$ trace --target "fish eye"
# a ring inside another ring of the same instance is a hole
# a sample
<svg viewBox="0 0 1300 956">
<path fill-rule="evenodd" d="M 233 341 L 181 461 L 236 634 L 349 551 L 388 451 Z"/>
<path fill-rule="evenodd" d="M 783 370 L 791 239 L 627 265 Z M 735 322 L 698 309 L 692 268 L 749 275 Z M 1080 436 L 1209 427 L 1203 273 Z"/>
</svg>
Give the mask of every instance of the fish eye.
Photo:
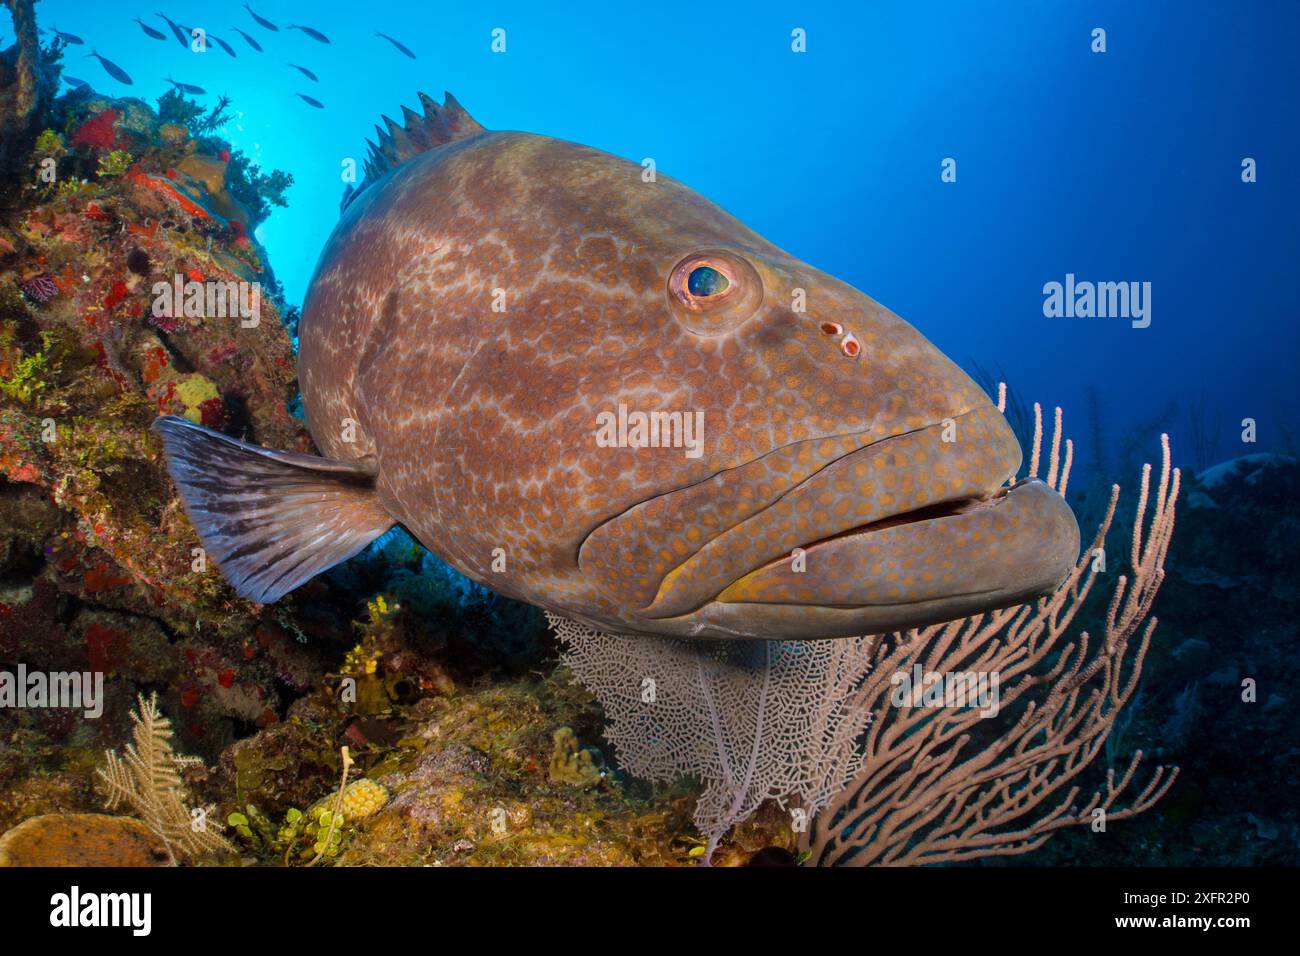
<svg viewBox="0 0 1300 956">
<path fill-rule="evenodd" d="M 725 275 L 710 266 L 702 265 L 692 270 L 688 277 L 687 287 L 689 292 L 696 297 L 707 297 L 719 294 L 726 290 L 730 283 Z"/>
<path fill-rule="evenodd" d="M 754 314 L 763 299 L 763 282 L 752 264 L 743 257 L 728 251 L 700 251 L 687 256 L 673 268 L 668 281 L 669 300 L 675 315 L 684 326 L 697 335 L 710 336 L 722 334 L 736 328 Z"/>
</svg>

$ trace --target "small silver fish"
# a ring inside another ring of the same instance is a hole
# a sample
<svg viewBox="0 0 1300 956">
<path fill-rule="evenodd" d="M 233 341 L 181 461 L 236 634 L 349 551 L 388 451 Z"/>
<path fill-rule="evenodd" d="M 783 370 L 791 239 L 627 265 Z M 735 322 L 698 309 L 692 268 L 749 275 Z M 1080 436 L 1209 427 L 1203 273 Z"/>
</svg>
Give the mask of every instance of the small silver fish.
<svg viewBox="0 0 1300 956">
<path fill-rule="evenodd" d="M 231 28 L 242 37 L 252 48 L 258 52 L 263 52 L 263 49 L 259 43 L 245 32 L 237 28 Z"/>
<path fill-rule="evenodd" d="M 167 81 L 181 92 L 192 95 L 203 95 L 207 92 L 202 88 L 192 84 L 176 81 L 168 75 Z"/>
<path fill-rule="evenodd" d="M 295 93 L 296 96 L 300 97 L 303 101 L 316 108 L 322 109 L 325 108 L 323 104 L 317 100 L 311 97 L 301 93 Z"/>
<path fill-rule="evenodd" d="M 183 30 L 182 27 L 161 13 L 155 14 L 163 19 L 167 24 L 175 37 L 182 46 L 188 49 L 190 45 L 190 38 L 188 30 Z"/>
<path fill-rule="evenodd" d="M 396 39 L 381 32 L 376 32 L 376 36 L 380 37 L 386 40 L 402 53 L 412 59 L 417 59 L 416 55 L 407 47 Z"/>
<path fill-rule="evenodd" d="M 272 22 L 260 16 L 253 11 L 246 1 L 243 5 L 258 24 L 264 28 L 274 32 L 278 32 L 279 28 Z"/>
<path fill-rule="evenodd" d="M 68 44 L 73 45 L 84 45 L 84 40 L 78 36 L 73 34 L 58 30 L 57 28 L 51 28 L 49 32 L 51 32 Z"/>
<path fill-rule="evenodd" d="M 137 17 L 133 20 L 138 23 L 145 34 L 150 37 L 159 40 L 165 41 L 167 37 L 163 33 L 149 26 Z"/>
<path fill-rule="evenodd" d="M 107 73 L 113 78 L 126 85 L 134 85 L 131 77 L 123 70 L 111 61 L 105 58 L 92 50 L 93 51 L 85 56 L 96 58 Z"/>
<path fill-rule="evenodd" d="M 318 77 L 310 70 L 297 64 L 287 63 L 287 65 L 297 70 L 314 82 L 319 82 Z"/>
<path fill-rule="evenodd" d="M 237 55 L 232 47 L 225 41 L 219 37 L 209 33 L 208 38 L 216 42 L 227 54 L 233 58 L 237 58 Z"/>
<path fill-rule="evenodd" d="M 312 28 L 305 26 L 290 24 L 287 29 L 299 30 L 311 38 L 320 42 L 327 44 L 331 42 L 324 34 Z"/>
</svg>

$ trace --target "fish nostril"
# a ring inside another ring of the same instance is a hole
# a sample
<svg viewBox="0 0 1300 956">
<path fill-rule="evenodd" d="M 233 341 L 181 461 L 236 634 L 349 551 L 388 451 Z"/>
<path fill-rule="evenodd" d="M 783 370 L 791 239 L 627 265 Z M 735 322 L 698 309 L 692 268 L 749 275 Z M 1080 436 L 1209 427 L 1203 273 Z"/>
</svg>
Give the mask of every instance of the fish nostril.
<svg viewBox="0 0 1300 956">
<path fill-rule="evenodd" d="M 854 334 L 850 332 L 845 332 L 844 327 L 839 323 L 831 321 L 820 322 L 820 331 L 826 335 L 837 336 L 843 336 L 840 341 L 840 347 L 844 354 L 850 358 L 857 359 L 861 352 L 861 344 Z"/>
</svg>

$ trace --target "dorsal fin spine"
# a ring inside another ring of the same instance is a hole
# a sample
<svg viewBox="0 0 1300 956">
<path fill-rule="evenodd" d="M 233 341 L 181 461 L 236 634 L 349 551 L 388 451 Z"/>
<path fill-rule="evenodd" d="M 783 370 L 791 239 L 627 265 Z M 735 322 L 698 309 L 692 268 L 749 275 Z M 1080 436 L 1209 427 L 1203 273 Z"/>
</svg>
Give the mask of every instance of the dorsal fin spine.
<svg viewBox="0 0 1300 956">
<path fill-rule="evenodd" d="M 377 141 L 367 140 L 369 152 L 363 163 L 366 178 L 356 189 L 348 192 L 341 203 L 341 210 L 346 208 L 368 185 L 411 158 L 421 153 L 485 131 L 449 92 L 444 94 L 444 104 L 439 104 L 422 91 L 418 95 L 423 115 L 402 105 L 403 125 L 387 116 L 381 117 L 387 129 L 376 126 Z"/>
</svg>

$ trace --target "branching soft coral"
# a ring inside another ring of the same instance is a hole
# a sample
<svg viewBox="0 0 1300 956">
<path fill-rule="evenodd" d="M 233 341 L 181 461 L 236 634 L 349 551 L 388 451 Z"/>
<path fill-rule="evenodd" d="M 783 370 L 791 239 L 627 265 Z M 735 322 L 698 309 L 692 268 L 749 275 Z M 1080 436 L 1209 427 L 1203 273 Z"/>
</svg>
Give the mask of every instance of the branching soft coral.
<svg viewBox="0 0 1300 956">
<path fill-rule="evenodd" d="M 188 767 L 203 765 L 200 758 L 174 754 L 171 742 L 173 734 L 170 722 L 159 710 L 156 693 L 147 699 L 142 693 L 138 700 L 138 712 L 132 712 L 134 742 L 126 746 L 124 757 L 113 751 L 106 752 L 107 764 L 96 772 L 106 789 L 105 804 L 110 811 L 124 805 L 162 840 L 173 863 L 231 849 L 231 845 L 217 831 L 215 807 L 194 807 L 187 787 L 181 777 L 181 771 Z"/>
</svg>

